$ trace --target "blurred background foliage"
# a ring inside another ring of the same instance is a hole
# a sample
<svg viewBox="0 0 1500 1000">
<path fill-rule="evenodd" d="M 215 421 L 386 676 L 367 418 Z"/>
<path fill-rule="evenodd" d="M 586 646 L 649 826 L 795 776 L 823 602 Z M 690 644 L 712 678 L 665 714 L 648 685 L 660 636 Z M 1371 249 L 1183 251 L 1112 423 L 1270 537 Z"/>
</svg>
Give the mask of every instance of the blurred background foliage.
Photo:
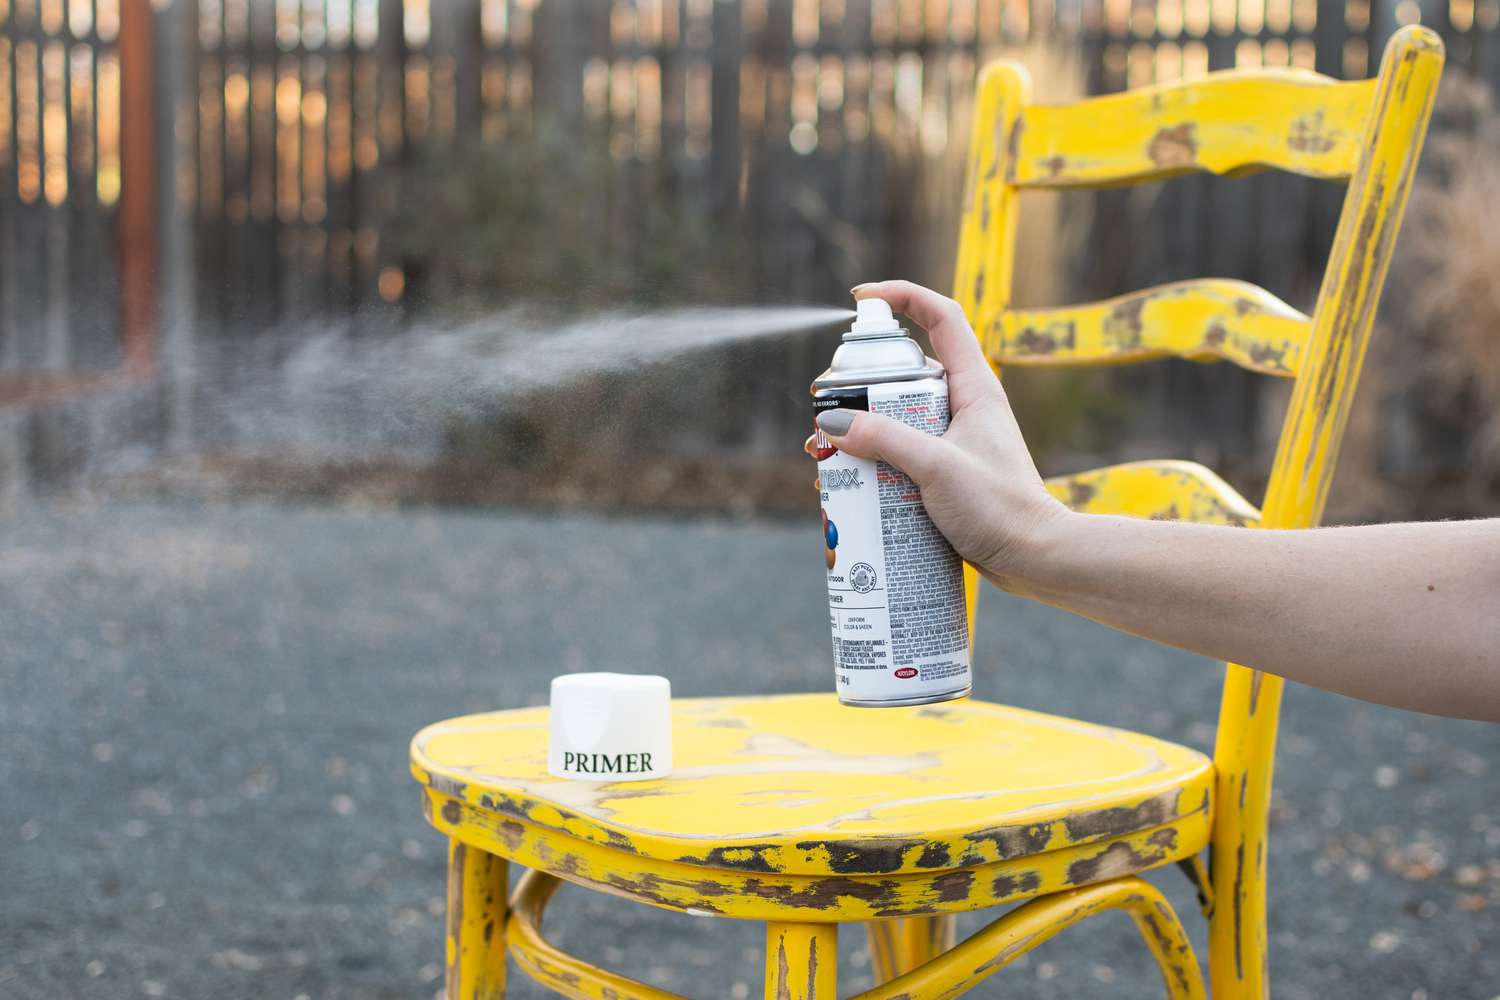
<svg viewBox="0 0 1500 1000">
<path fill-rule="evenodd" d="M 1500 198 L 1500 137 L 1492 89 L 1460 70 L 1447 75 L 1440 91 L 1431 133 L 1392 270 L 1344 462 L 1346 479 L 1356 485 L 1373 515 L 1397 518 L 1462 516 L 1500 509 L 1500 285 L 1500 227 L 1495 224 Z"/>
<path fill-rule="evenodd" d="M 751 286 L 739 242 L 716 230 L 704 216 L 675 196 L 665 176 L 645 185 L 621 186 L 601 128 L 540 114 L 499 142 L 480 142 L 473 136 L 420 146 L 400 177 L 401 198 L 390 229 L 393 255 L 402 262 L 408 298 L 446 315 L 473 315 L 518 301 L 545 302 L 565 315 L 626 305 L 643 309 L 685 302 L 733 303 L 748 300 Z M 636 199 L 631 226 L 622 230 L 600 225 L 611 199 Z"/>
</svg>

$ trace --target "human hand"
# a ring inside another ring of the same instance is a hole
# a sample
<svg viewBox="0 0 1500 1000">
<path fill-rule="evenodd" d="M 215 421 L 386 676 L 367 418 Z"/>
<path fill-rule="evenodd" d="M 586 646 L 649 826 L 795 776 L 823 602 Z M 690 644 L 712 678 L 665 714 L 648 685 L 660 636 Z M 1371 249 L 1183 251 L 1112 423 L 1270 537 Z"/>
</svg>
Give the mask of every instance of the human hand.
<svg viewBox="0 0 1500 1000">
<path fill-rule="evenodd" d="M 1045 529 L 1069 511 L 1046 491 L 1018 427 L 1001 383 L 989 366 L 958 302 L 905 280 L 862 284 L 854 289 L 855 299 L 879 297 L 929 332 L 935 353 L 948 372 L 951 424 L 942 438 L 934 437 L 882 415 L 847 409 L 820 412 L 816 424 L 837 448 L 857 457 L 881 460 L 902 470 L 918 484 L 929 516 L 962 557 L 1003 588 L 1020 574 Z"/>
</svg>

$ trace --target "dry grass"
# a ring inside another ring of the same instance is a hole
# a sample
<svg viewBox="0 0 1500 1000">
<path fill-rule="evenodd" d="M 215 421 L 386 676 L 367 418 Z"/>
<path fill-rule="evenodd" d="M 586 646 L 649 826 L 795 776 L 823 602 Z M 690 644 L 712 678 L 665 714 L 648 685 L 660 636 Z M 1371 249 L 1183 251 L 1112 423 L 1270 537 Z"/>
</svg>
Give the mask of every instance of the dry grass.
<svg viewBox="0 0 1500 1000">
<path fill-rule="evenodd" d="M 1417 182 L 1413 190 L 1362 386 L 1348 433 L 1334 501 L 1339 519 L 1491 515 L 1500 509 L 1500 347 L 1500 123 L 1494 98 L 1484 83 L 1454 71 L 1443 82 Z"/>
<path fill-rule="evenodd" d="M 1471 399 L 1478 416 L 1471 444 L 1473 458 L 1492 478 L 1500 468 L 1500 339 L 1500 135 L 1493 99 L 1487 87 L 1471 78 L 1455 75 L 1445 96 L 1443 133 L 1436 135 L 1426 155 L 1437 173 L 1413 193 L 1407 221 L 1406 246 L 1419 279 L 1410 285 L 1412 312 L 1433 340 L 1424 368 L 1438 390 L 1454 399 Z"/>
</svg>

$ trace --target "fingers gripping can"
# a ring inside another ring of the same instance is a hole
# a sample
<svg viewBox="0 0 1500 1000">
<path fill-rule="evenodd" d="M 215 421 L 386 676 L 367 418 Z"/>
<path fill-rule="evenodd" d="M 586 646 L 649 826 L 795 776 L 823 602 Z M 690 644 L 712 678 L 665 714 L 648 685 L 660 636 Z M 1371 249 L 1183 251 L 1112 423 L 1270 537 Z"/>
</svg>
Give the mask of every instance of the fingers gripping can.
<svg viewBox="0 0 1500 1000">
<path fill-rule="evenodd" d="M 815 432 L 837 690 L 843 704 L 872 707 L 909 706 L 962 698 L 971 691 L 970 653 L 962 561 L 929 518 L 916 483 L 899 470 L 883 462 L 856 458 L 837 450 L 820 430 Z M 884 300 L 864 299 L 829 368 L 812 383 L 814 413 L 843 408 L 882 414 L 935 436 L 945 433 L 949 420 L 948 388 L 943 368 L 900 328 Z"/>
</svg>

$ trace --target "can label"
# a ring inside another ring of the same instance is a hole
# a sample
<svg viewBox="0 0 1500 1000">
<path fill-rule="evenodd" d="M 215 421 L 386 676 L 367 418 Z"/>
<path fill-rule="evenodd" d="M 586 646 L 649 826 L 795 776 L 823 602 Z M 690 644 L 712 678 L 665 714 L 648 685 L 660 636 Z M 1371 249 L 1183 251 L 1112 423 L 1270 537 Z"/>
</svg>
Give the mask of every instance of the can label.
<svg viewBox="0 0 1500 1000">
<path fill-rule="evenodd" d="M 831 625 L 838 690 L 842 701 L 860 704 L 916 704 L 960 696 L 972 686 L 962 560 L 930 520 L 915 482 L 888 463 L 856 458 L 838 451 L 820 431 L 816 436 Z M 950 421 L 946 380 L 923 379 L 818 391 L 814 398 L 815 413 L 843 407 L 883 414 L 935 436 L 945 432 Z"/>
</svg>

